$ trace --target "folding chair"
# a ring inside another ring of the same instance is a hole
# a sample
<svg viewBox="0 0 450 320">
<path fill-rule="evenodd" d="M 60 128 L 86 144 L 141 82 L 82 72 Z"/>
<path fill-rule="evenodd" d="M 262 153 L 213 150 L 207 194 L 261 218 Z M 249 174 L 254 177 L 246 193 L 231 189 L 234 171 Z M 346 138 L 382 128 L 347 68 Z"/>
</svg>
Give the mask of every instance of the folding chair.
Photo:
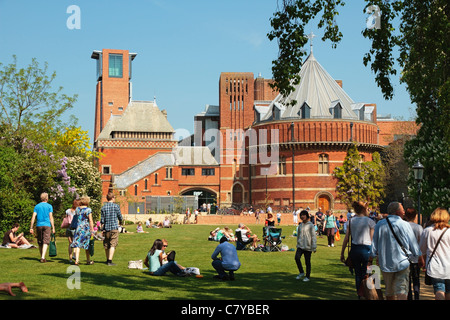
<svg viewBox="0 0 450 320">
<path fill-rule="evenodd" d="M 242 237 L 241 232 L 240 230 L 236 230 L 235 233 L 237 239 L 236 244 L 236 250 L 243 250 L 247 249 L 247 246 L 252 242 L 251 240 L 245 241 L 243 241 Z"/>
<path fill-rule="evenodd" d="M 267 242 L 269 245 L 269 251 L 281 251 L 281 247 L 282 239 L 285 237 L 281 235 L 282 232 L 282 228 L 275 228 L 271 227 L 273 228 L 268 228 L 267 233 Z"/>
</svg>

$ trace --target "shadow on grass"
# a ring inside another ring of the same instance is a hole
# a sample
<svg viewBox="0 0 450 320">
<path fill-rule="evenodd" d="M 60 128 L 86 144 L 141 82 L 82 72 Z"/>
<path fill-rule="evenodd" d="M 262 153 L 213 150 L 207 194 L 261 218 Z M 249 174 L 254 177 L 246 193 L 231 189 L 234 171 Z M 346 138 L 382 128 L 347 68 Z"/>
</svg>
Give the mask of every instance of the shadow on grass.
<svg viewBox="0 0 450 320">
<path fill-rule="evenodd" d="M 311 282 L 305 282 L 298 280 L 290 273 L 263 274 L 259 273 L 244 273 L 236 272 L 236 281 L 221 281 L 212 278 L 216 274 L 212 271 L 206 271 L 203 278 L 189 277 L 180 277 L 170 274 L 160 277 L 154 277 L 145 272 L 138 270 L 132 274 L 119 274 L 96 273 L 82 270 L 82 280 L 83 286 L 88 285 L 95 287 L 95 291 L 91 290 L 85 295 L 81 292 L 74 292 L 74 296 L 66 299 L 79 299 L 83 300 L 102 299 L 145 300 L 265 300 L 290 300 L 294 299 L 317 300 L 344 300 L 353 299 L 354 295 L 347 284 L 343 285 L 340 279 L 332 277 L 325 279 L 311 277 Z M 44 275 L 67 279 L 69 275 L 61 273 L 48 273 Z M 53 297 L 58 300 L 62 297 Z M 330 288 L 336 289 L 330 292 Z"/>
</svg>

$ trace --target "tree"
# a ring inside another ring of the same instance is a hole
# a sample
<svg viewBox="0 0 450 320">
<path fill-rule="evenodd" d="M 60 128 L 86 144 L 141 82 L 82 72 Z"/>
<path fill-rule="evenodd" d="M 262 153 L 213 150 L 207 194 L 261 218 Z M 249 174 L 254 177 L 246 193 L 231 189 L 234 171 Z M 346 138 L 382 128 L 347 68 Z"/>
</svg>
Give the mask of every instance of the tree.
<svg viewBox="0 0 450 320">
<path fill-rule="evenodd" d="M 369 6 L 377 6 L 381 13 L 381 23 L 380 28 L 362 30 L 362 35 L 371 41 L 371 47 L 363 58 L 364 65 L 369 66 L 375 75 L 375 81 L 386 99 L 392 99 L 394 93 L 391 77 L 396 76 L 398 72 L 395 63 L 399 65 L 400 82 L 405 83 L 412 102 L 416 105 L 417 123 L 420 127 L 416 137 L 406 143 L 404 156 L 409 168 L 419 159 L 425 167 L 422 196 L 430 207 L 424 209 L 428 215 L 433 206 L 450 207 L 450 199 L 450 128 L 448 124 L 450 117 L 450 45 L 450 6 L 446 0 L 365 0 L 364 13 Z M 273 65 L 274 86 L 286 97 L 292 90 L 293 84 L 299 81 L 299 74 L 303 56 L 307 54 L 301 49 L 308 42 L 303 28 L 313 19 L 321 13 L 318 28 L 326 27 L 322 41 L 331 40 L 334 48 L 342 37 L 335 19 L 339 13 L 338 8 L 345 5 L 343 1 L 305 0 L 283 0 L 279 9 L 271 20 L 272 30 L 268 35 L 270 40 L 279 39 L 279 54 Z M 410 171 L 408 180 L 412 197 L 417 197 L 416 185 Z"/>
<path fill-rule="evenodd" d="M 17 63 L 17 58 L 14 54 L 12 63 L 0 69 L 0 104 L 1 109 L 0 118 L 1 123 L 6 124 L 14 132 L 18 132 L 26 130 L 30 127 L 48 127 L 49 124 L 54 128 L 61 125 L 61 116 L 68 110 L 72 108 L 77 99 L 77 95 L 70 97 L 62 93 L 62 86 L 55 92 L 51 91 L 51 85 L 56 76 L 55 71 L 48 77 L 47 72 L 48 66 L 47 62 L 42 69 L 37 60 L 33 58 L 31 64 L 25 68 L 18 68 Z M 0 68 L 3 66 L 0 62 Z"/>
<path fill-rule="evenodd" d="M 337 198 L 346 205 L 347 209 L 351 209 L 353 201 L 361 201 L 368 202 L 369 206 L 373 208 L 377 208 L 382 204 L 385 193 L 384 188 L 384 168 L 381 162 L 380 156 L 376 151 L 372 156 L 372 161 L 362 162 L 357 146 L 355 141 L 348 150 L 342 166 L 336 167 L 331 175 L 337 180 L 336 187 Z"/>
</svg>

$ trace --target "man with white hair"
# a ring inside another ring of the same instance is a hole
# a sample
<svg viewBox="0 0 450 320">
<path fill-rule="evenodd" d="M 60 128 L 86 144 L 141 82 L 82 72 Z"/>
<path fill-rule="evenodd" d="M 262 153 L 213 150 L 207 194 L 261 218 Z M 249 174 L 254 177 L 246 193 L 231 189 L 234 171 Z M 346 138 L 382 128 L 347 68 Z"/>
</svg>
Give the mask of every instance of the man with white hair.
<svg viewBox="0 0 450 320">
<path fill-rule="evenodd" d="M 256 234 L 251 234 L 251 231 L 249 227 L 242 223 L 241 223 L 238 225 L 238 229 L 236 229 L 236 233 L 240 231 L 242 240 L 244 243 L 251 242 L 252 242 L 252 247 L 256 248 L 258 242 L 260 241 L 257 236 Z"/>
<path fill-rule="evenodd" d="M 409 272 L 410 260 L 421 255 L 420 248 L 409 223 L 403 220 L 404 210 L 402 204 L 395 202 L 391 202 L 388 206 L 387 210 L 388 216 L 377 223 L 374 230 L 372 246 L 372 257 L 377 256 L 378 264 L 382 272 L 386 290 L 386 298 L 389 300 L 406 300 L 409 288 Z"/>
</svg>

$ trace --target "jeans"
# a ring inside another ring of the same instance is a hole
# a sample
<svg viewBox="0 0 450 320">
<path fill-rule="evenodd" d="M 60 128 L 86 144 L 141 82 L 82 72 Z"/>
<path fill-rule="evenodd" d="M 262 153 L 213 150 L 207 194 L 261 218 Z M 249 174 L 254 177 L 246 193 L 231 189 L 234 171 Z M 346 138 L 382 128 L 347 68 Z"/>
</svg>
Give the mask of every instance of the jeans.
<svg viewBox="0 0 450 320">
<path fill-rule="evenodd" d="M 440 279 L 431 277 L 432 281 L 432 284 L 434 289 L 434 293 L 441 291 L 447 294 L 449 294 L 450 292 L 450 280 L 448 279 Z"/>
<path fill-rule="evenodd" d="M 155 276 L 162 276 L 167 272 L 169 271 L 176 275 L 178 275 L 183 272 L 182 271 L 178 266 L 175 261 L 171 261 L 167 263 L 160 266 L 153 274 Z"/>
<path fill-rule="evenodd" d="M 226 273 L 225 271 L 235 271 L 238 269 L 233 270 L 229 269 L 225 269 L 222 264 L 222 261 L 218 259 L 217 260 L 213 260 L 212 263 L 213 268 L 217 271 L 219 276 L 221 279 L 228 275 Z"/>
<path fill-rule="evenodd" d="M 358 290 L 360 286 L 363 279 L 367 272 L 367 268 L 369 257 L 370 257 L 371 247 L 370 245 L 358 245 L 352 244 L 351 249 L 349 255 L 354 267 L 355 273 L 355 282 L 356 290 Z"/>
<path fill-rule="evenodd" d="M 300 273 L 304 273 L 304 270 L 301 261 L 301 256 L 303 255 L 305 256 L 306 272 L 305 276 L 306 278 L 310 278 L 311 268 L 311 256 L 312 252 L 311 251 L 307 251 L 300 248 L 297 248 L 297 250 L 295 256 L 295 261 L 297 265 L 298 269 Z"/>
</svg>

